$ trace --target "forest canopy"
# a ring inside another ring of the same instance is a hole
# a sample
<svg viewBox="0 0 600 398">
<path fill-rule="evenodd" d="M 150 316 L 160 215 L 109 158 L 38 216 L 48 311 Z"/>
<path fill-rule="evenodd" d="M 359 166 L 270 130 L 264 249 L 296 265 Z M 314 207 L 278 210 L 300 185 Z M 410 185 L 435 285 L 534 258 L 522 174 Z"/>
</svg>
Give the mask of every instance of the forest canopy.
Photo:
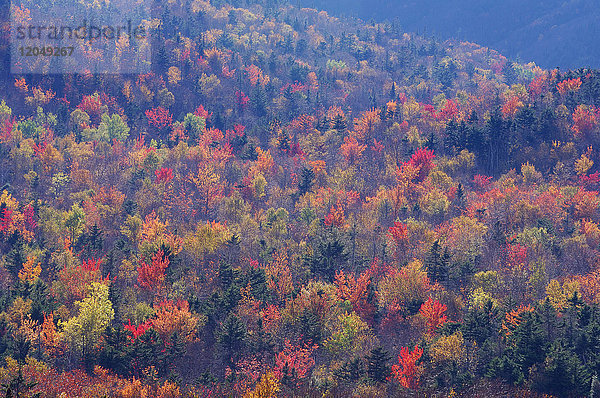
<svg viewBox="0 0 600 398">
<path fill-rule="evenodd" d="M 142 74 L 9 74 L 10 64 L 4 61 L 0 82 L 0 390 L 5 397 L 356 397 L 465 396 L 580 397 L 599 394 L 600 348 L 600 168 L 600 70 L 584 69 L 565 71 L 514 62 L 497 52 L 470 42 L 442 41 L 408 32 L 395 23 L 364 23 L 272 1 L 235 2 L 184 0 L 155 3 L 151 72 Z M 5 34 L 0 51 L 9 51 Z"/>
</svg>

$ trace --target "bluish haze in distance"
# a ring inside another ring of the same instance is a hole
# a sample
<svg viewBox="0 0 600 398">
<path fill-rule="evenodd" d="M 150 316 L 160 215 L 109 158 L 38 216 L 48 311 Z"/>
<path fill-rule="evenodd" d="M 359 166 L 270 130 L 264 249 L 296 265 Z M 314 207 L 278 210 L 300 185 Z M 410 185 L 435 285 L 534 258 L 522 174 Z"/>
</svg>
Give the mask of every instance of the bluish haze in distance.
<svg viewBox="0 0 600 398">
<path fill-rule="evenodd" d="M 444 39 L 452 37 L 477 43 L 498 50 L 508 57 L 525 62 L 534 61 L 539 65 L 547 68 L 560 67 L 564 69 L 584 67 L 600 67 L 600 8 L 598 2 L 593 0 L 397 0 L 300 0 L 302 6 L 324 9 L 334 14 L 358 17 L 366 21 L 372 20 L 377 21 L 388 20 L 397 18 L 405 30 L 436 34 L 439 38 Z"/>
</svg>

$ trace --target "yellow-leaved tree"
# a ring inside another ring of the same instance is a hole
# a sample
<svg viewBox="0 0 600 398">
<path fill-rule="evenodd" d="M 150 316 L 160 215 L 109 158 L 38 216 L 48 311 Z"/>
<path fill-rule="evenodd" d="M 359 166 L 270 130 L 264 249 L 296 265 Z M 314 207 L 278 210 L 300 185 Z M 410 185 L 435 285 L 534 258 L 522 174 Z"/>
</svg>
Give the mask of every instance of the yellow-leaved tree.
<svg viewBox="0 0 600 398">
<path fill-rule="evenodd" d="M 113 319 L 115 314 L 109 296 L 109 289 L 107 285 L 96 282 L 92 282 L 90 286 L 88 296 L 82 300 L 75 303 L 78 308 L 78 315 L 63 323 L 62 324 L 66 338 L 74 349 L 80 352 L 83 358 L 87 356 L 90 350 L 98 341 L 101 337 L 103 333 Z"/>
<path fill-rule="evenodd" d="M 274 398 L 281 388 L 281 384 L 277 378 L 271 371 L 267 373 L 262 375 L 260 380 L 257 384 L 254 390 L 247 392 L 244 396 L 244 398 Z"/>
</svg>

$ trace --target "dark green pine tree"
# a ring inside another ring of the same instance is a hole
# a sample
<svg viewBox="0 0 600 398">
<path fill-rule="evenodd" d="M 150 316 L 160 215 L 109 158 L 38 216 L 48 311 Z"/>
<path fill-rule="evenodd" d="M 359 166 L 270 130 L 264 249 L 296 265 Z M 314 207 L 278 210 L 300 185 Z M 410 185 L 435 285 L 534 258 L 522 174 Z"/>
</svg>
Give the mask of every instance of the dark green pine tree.
<svg viewBox="0 0 600 398">
<path fill-rule="evenodd" d="M 99 364 L 103 367 L 111 370 L 120 375 L 129 375 L 131 368 L 132 355 L 134 347 L 134 344 L 130 344 L 130 332 L 126 331 L 122 326 L 112 327 L 107 328 L 104 334 L 104 339 L 105 343 L 102 350 L 99 351 L 98 358 Z"/>
<path fill-rule="evenodd" d="M 239 271 L 232 268 L 231 264 L 224 261 L 220 263 L 218 274 L 223 289 L 220 301 L 220 308 L 227 313 L 237 306 L 238 303 L 241 298 L 240 287 L 241 283 L 240 278 Z"/>
<path fill-rule="evenodd" d="M 103 232 L 95 223 L 90 229 L 88 236 L 88 243 L 90 255 L 98 256 L 101 252 L 103 248 Z"/>
<path fill-rule="evenodd" d="M 352 382 L 358 381 L 363 375 L 365 373 L 364 364 L 361 358 L 355 358 L 352 360 L 348 360 L 335 372 L 335 376 L 340 379 L 345 381 Z"/>
<path fill-rule="evenodd" d="M 505 83 L 510 86 L 511 86 L 517 82 L 517 72 L 516 72 L 512 62 L 509 61 L 503 66 L 502 73 L 504 76 Z"/>
<path fill-rule="evenodd" d="M 317 243 L 315 248 L 313 246 L 313 254 L 305 258 L 305 264 L 308 265 L 312 273 L 321 277 L 328 281 L 332 282 L 335 276 L 335 272 L 346 262 L 348 256 L 345 249 L 345 245 L 338 236 L 331 236 L 322 241 Z"/>
<path fill-rule="evenodd" d="M 591 375 L 585 368 L 576 354 L 571 351 L 565 342 L 559 339 L 550 346 L 546 359 L 543 364 L 543 369 L 534 384 L 535 388 L 543 392 L 546 392 L 558 397 L 585 396 L 589 391 L 589 387 L 591 384 Z"/>
<path fill-rule="evenodd" d="M 275 73 L 277 68 L 277 59 L 274 51 L 272 51 L 269 56 L 268 65 L 269 70 L 271 73 Z"/>
<path fill-rule="evenodd" d="M 494 175 L 508 167 L 511 159 L 510 154 L 510 150 L 512 139 L 510 128 L 510 122 L 504 120 L 499 108 L 490 114 L 490 119 L 486 122 L 485 129 L 485 143 L 484 147 L 488 148 L 482 152 L 482 157 L 488 173 Z"/>
<path fill-rule="evenodd" d="M 311 168 L 303 168 L 298 185 L 298 195 L 301 196 L 311 191 L 313 186 L 315 177 L 314 172 Z"/>
<path fill-rule="evenodd" d="M 236 269 L 235 271 L 229 262 L 221 261 L 219 265 L 218 276 L 224 291 L 227 289 L 236 281 L 238 275 Z"/>
<path fill-rule="evenodd" d="M 448 272 L 450 260 L 450 253 L 446 247 L 443 252 L 438 240 L 436 240 L 425 257 L 425 264 L 428 276 L 431 281 L 438 282 L 442 284 L 446 282 L 448 278 Z"/>
<path fill-rule="evenodd" d="M 255 114 L 258 117 L 263 117 L 267 115 L 267 97 L 265 92 L 261 85 L 257 85 L 251 92 L 250 101 Z"/>
<path fill-rule="evenodd" d="M 245 326 L 235 315 L 230 315 L 223 323 L 217 335 L 217 341 L 224 350 L 226 354 L 226 361 L 232 369 L 233 366 L 245 345 L 246 334 L 247 334 Z"/>
<path fill-rule="evenodd" d="M 163 42 L 154 52 L 153 50 L 152 65 L 155 73 L 159 75 L 163 75 L 167 72 L 169 61 L 169 56 Z"/>
<path fill-rule="evenodd" d="M 259 318 L 257 322 L 257 329 L 252 334 L 248 334 L 247 346 L 250 352 L 260 355 L 264 355 L 266 353 L 271 354 L 275 354 L 274 350 L 275 346 L 273 335 L 269 332 L 265 331 L 263 324 L 262 318 Z"/>
<path fill-rule="evenodd" d="M 557 324 L 557 320 L 556 309 L 553 307 L 548 298 L 546 298 L 541 304 L 537 306 L 536 311 L 538 313 L 541 324 L 541 327 L 546 341 L 553 341 L 556 333 Z"/>
<path fill-rule="evenodd" d="M 386 382 L 391 373 L 391 368 L 388 363 L 390 357 L 386 351 L 381 347 L 376 347 L 371 351 L 371 355 L 367 357 L 367 361 L 368 365 L 367 369 L 367 373 L 370 379 L 376 382 Z"/>
<path fill-rule="evenodd" d="M 334 119 L 333 124 L 333 129 L 338 130 L 336 131 L 341 131 L 345 129 L 347 125 L 345 118 L 340 114 L 337 114 Z"/>
<path fill-rule="evenodd" d="M 258 158 L 258 153 L 256 149 L 256 147 L 251 141 L 245 148 L 240 156 L 241 159 L 246 160 L 256 161 Z"/>
<path fill-rule="evenodd" d="M 463 185 L 459 183 L 456 194 L 456 198 L 458 203 L 463 204 L 464 202 L 464 190 Z"/>
<path fill-rule="evenodd" d="M 485 341 L 494 337 L 497 335 L 498 321 L 498 311 L 491 300 L 488 300 L 481 308 L 474 306 L 465 314 L 463 323 L 462 324 L 462 331 L 465 339 L 475 342 L 480 348 L 484 343 Z"/>
<path fill-rule="evenodd" d="M 447 150 L 456 149 L 460 149 L 463 144 L 461 137 L 459 133 L 459 124 L 453 119 L 446 124 L 445 133 L 444 144 Z"/>
<path fill-rule="evenodd" d="M 547 344 L 545 340 L 539 317 L 535 312 L 525 312 L 521 314 L 521 320 L 519 324 L 511 334 L 509 339 L 512 347 L 508 350 L 507 355 L 514 359 L 518 366 L 521 377 L 525 377 L 529 372 L 529 369 L 534 365 L 543 362 L 545 357 L 544 350 Z"/>
<path fill-rule="evenodd" d="M 314 311 L 307 308 L 302 313 L 299 318 L 300 332 L 302 336 L 303 341 L 314 344 L 320 344 L 322 337 L 323 332 L 322 331 L 323 327 L 320 321 L 318 315 Z"/>
<path fill-rule="evenodd" d="M 584 305 L 580 312 L 579 319 L 582 330 L 575 340 L 574 347 L 574 351 L 579 357 L 583 359 L 586 364 L 591 371 L 596 372 L 600 367 L 600 308 L 596 306 L 592 306 Z"/>
<path fill-rule="evenodd" d="M 19 333 L 8 340 L 7 349 L 4 355 L 8 354 L 19 362 L 24 363 L 32 348 L 32 344 L 28 338 L 21 333 Z"/>
<path fill-rule="evenodd" d="M 257 269 L 251 267 L 249 270 L 247 275 L 248 283 L 251 287 L 251 292 L 254 297 L 259 300 L 264 302 L 268 300 L 269 296 L 269 292 L 267 286 L 266 274 L 263 268 Z"/>
<path fill-rule="evenodd" d="M 315 128 L 322 133 L 328 130 L 330 130 L 329 129 L 331 125 L 331 121 L 326 117 L 328 116 L 323 116 L 323 117 L 319 119 Z"/>
<path fill-rule="evenodd" d="M 9 243 L 12 242 L 12 247 L 6 257 L 6 263 L 8 269 L 15 279 L 17 278 L 18 274 L 26 260 L 25 255 L 25 244 L 23 240 L 18 231 L 15 231 L 13 235 L 12 234 L 9 240 Z"/>
<path fill-rule="evenodd" d="M 140 369 L 145 369 L 154 365 L 160 374 L 164 374 L 168 368 L 167 363 L 167 353 L 163 346 L 160 336 L 157 331 L 151 328 L 134 340 L 131 354 L 133 363 Z"/>
<path fill-rule="evenodd" d="M 500 321 L 498 311 L 490 299 L 480 308 L 474 306 L 466 313 L 461 328 L 465 340 L 475 343 L 479 350 L 476 365 L 476 372 L 481 375 L 490 371 L 490 365 L 497 356 L 499 340 L 499 336 L 498 331 L 500 327 Z"/>
<path fill-rule="evenodd" d="M 437 139 L 434 134 L 433 131 L 428 138 L 424 145 L 425 148 L 436 151 L 437 149 L 436 145 L 437 143 Z"/>
<path fill-rule="evenodd" d="M 28 286 L 27 298 L 32 301 L 31 314 L 32 319 L 42 324 L 44 314 L 49 314 L 54 311 L 56 304 L 50 290 L 45 282 L 38 278 L 32 285 Z"/>
<path fill-rule="evenodd" d="M 232 263 L 236 263 L 239 259 L 241 248 L 241 239 L 238 234 L 234 233 L 231 237 L 226 243 L 227 250 L 226 257 L 228 262 Z"/>
<path fill-rule="evenodd" d="M 560 326 L 563 328 L 566 341 L 571 345 L 573 345 L 575 341 L 582 331 L 580 325 L 581 317 L 581 313 L 580 309 L 584 306 L 584 304 L 576 290 L 573 295 L 567 300 L 567 306 L 563 313 L 562 322 Z"/>
</svg>

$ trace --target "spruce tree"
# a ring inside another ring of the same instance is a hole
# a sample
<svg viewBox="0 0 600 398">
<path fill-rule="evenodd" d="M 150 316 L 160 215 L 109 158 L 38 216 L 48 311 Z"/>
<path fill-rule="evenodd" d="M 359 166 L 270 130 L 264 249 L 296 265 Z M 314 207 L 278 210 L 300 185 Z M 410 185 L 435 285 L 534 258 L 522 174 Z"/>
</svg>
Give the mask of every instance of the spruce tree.
<svg viewBox="0 0 600 398">
<path fill-rule="evenodd" d="M 364 366 L 363 361 L 359 358 L 354 358 L 353 360 L 349 360 L 344 363 L 335 373 L 336 377 L 342 380 L 352 382 L 357 381 L 361 378 L 364 373 Z"/>
<path fill-rule="evenodd" d="M 333 129 L 338 130 L 336 131 L 341 131 L 345 129 L 347 125 L 345 118 L 340 114 L 339 114 L 335 116 L 334 120 Z"/>
<path fill-rule="evenodd" d="M 391 373 L 391 369 L 388 363 L 390 357 L 386 351 L 381 347 L 376 347 L 371 351 L 371 355 L 367 357 L 368 365 L 367 373 L 370 379 L 376 382 L 386 382 Z"/>
<path fill-rule="evenodd" d="M 234 315 L 230 315 L 223 323 L 217 337 L 217 341 L 225 351 L 227 356 L 226 360 L 232 368 L 235 361 L 235 357 L 239 356 L 241 349 L 245 346 L 246 330 L 245 325 Z"/>
<path fill-rule="evenodd" d="M 310 168 L 304 168 L 301 173 L 301 177 L 298 186 L 298 195 L 301 196 L 311 191 L 314 183 L 314 171 Z"/>
<path fill-rule="evenodd" d="M 346 262 L 348 255 L 345 248 L 345 245 L 339 237 L 334 235 L 328 237 L 314 245 L 312 255 L 305 258 L 305 264 L 310 268 L 312 273 L 322 277 L 326 280 L 332 282 L 335 276 L 335 272 L 340 268 L 342 264 Z"/>
<path fill-rule="evenodd" d="M 443 252 L 438 240 L 436 240 L 425 257 L 425 265 L 427 269 L 427 274 L 431 281 L 442 283 L 446 282 L 448 278 L 448 271 L 450 259 L 450 255 L 447 247 Z"/>
</svg>

